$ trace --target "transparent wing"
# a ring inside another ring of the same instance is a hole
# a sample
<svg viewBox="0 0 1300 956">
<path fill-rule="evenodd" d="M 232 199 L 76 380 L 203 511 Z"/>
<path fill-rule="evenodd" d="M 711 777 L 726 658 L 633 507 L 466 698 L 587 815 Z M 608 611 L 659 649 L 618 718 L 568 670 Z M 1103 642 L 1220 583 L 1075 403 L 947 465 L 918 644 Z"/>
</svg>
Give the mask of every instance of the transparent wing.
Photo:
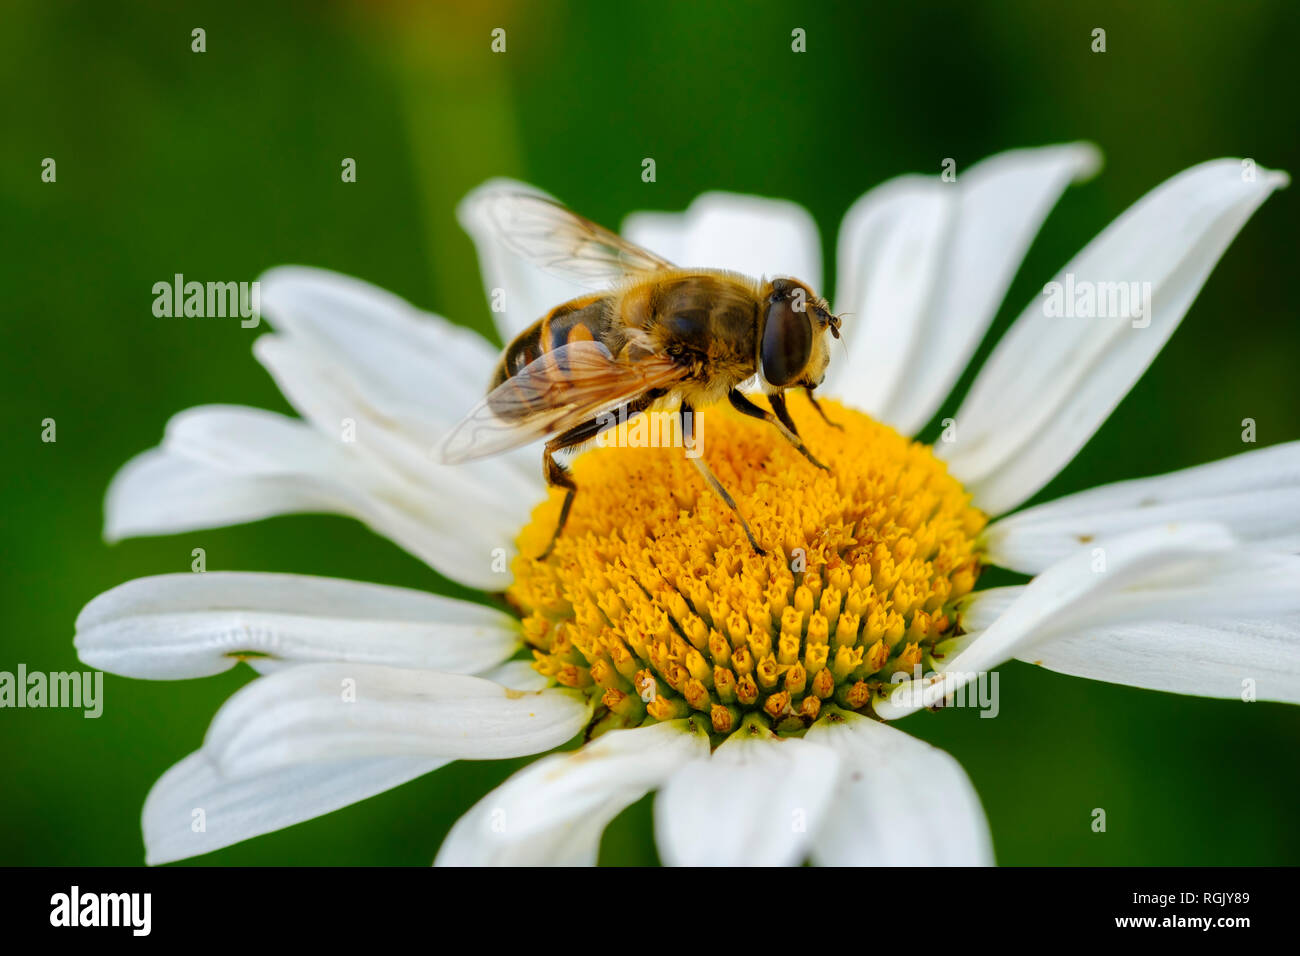
<svg viewBox="0 0 1300 956">
<path fill-rule="evenodd" d="M 523 193 L 502 191 L 483 197 L 484 210 L 500 241 L 507 249 L 558 276 L 588 285 L 612 282 L 631 275 L 641 275 L 675 267 L 671 263 L 547 198 Z"/>
<path fill-rule="evenodd" d="M 685 371 L 666 357 L 648 352 L 628 360 L 614 358 L 602 343 L 586 340 L 565 345 L 541 356 L 489 393 L 447 436 L 439 447 L 439 456 L 444 464 L 456 464 L 497 454 L 550 435 L 561 433 L 656 389 L 666 389 L 682 379 Z"/>
</svg>

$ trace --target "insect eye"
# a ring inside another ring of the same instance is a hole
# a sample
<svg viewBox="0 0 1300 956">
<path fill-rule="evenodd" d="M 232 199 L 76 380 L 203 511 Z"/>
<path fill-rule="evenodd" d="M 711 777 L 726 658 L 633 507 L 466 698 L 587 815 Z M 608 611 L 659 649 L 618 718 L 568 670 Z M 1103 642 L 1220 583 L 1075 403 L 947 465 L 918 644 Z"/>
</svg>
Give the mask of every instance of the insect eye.
<svg viewBox="0 0 1300 956">
<path fill-rule="evenodd" d="M 805 370 L 811 354 L 813 338 L 812 324 L 807 311 L 794 309 L 790 300 L 784 297 L 772 296 L 765 318 L 760 354 L 763 376 L 773 386 L 784 387 L 797 379 Z"/>
</svg>

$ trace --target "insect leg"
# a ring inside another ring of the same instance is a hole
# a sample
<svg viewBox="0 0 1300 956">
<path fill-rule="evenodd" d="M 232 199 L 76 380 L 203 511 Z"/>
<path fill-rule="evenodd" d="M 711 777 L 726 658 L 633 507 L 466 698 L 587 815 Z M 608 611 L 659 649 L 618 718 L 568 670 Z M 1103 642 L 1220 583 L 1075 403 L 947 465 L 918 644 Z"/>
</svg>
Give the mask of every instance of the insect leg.
<svg viewBox="0 0 1300 956">
<path fill-rule="evenodd" d="M 798 435 L 798 431 L 793 420 L 790 415 L 785 398 L 784 392 L 776 392 L 769 395 L 768 397 L 774 413 L 791 433 Z"/>
<path fill-rule="evenodd" d="M 838 423 L 830 420 L 826 414 L 823 408 L 814 396 L 812 388 L 805 386 L 805 392 L 808 399 L 818 413 L 826 424 L 842 431 L 844 427 L 842 423 Z"/>
<path fill-rule="evenodd" d="M 607 429 L 627 420 L 643 411 L 662 395 L 662 389 L 645 394 L 611 411 L 572 428 L 549 440 L 544 449 L 543 463 L 545 476 L 548 486 L 565 488 L 566 492 L 556 529 L 546 549 L 536 559 L 545 560 L 552 552 L 567 522 L 577 489 L 568 469 L 555 458 L 556 453 L 584 443 Z"/>
<path fill-rule="evenodd" d="M 765 550 L 759 546 L 748 524 L 738 508 L 734 500 L 712 472 L 704 458 L 700 455 L 691 460 L 709 486 L 733 512 L 739 521 L 754 552 L 761 556 L 766 554 Z M 684 444 L 690 446 L 693 442 L 693 423 L 694 411 L 690 405 L 683 402 L 679 409 Z"/>
<path fill-rule="evenodd" d="M 537 556 L 537 560 L 545 560 L 551 553 L 567 521 L 577 489 L 567 468 L 556 460 L 555 453 L 569 446 L 564 443 L 564 434 L 547 442 L 543 452 L 545 478 L 549 487 L 564 487 L 566 491 L 557 526 L 547 547 L 541 554 Z"/>
<path fill-rule="evenodd" d="M 793 422 L 789 420 L 788 411 L 785 407 L 783 398 L 778 402 L 778 395 L 772 396 L 773 406 L 784 412 L 784 422 L 780 415 L 763 409 L 753 403 L 740 392 L 734 389 L 727 395 L 733 407 L 743 414 L 768 422 L 778 429 L 785 438 L 815 466 L 824 470 L 830 470 L 814 457 L 793 428 Z"/>
</svg>

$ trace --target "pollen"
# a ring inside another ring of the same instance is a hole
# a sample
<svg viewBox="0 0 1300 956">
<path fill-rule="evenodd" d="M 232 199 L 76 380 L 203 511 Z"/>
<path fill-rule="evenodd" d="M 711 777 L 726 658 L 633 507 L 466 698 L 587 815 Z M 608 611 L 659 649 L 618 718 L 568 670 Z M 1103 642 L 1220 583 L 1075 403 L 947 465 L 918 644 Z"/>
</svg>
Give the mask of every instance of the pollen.
<svg viewBox="0 0 1300 956">
<path fill-rule="evenodd" d="M 972 590 L 982 566 L 977 539 L 987 519 L 931 449 L 860 413 L 832 402 L 822 402 L 828 421 L 798 396 L 789 403 L 802 438 L 826 469 L 814 467 L 769 424 L 716 405 L 698 414 L 696 447 L 595 447 L 572 463 L 578 490 L 566 528 L 548 558 L 539 560 L 558 522 L 563 495 L 558 491 L 536 508 L 521 535 L 507 599 L 518 610 L 536 669 L 556 684 L 583 690 L 597 698 L 592 732 L 701 714 L 723 736 L 748 719 L 765 721 L 778 734 L 801 734 L 830 705 L 866 713 L 900 675 L 911 676 L 932 663 L 936 645 L 957 633 L 956 601 Z M 707 487 L 687 455 L 699 452 L 729 492 L 767 554 L 754 553 L 734 512 Z"/>
</svg>

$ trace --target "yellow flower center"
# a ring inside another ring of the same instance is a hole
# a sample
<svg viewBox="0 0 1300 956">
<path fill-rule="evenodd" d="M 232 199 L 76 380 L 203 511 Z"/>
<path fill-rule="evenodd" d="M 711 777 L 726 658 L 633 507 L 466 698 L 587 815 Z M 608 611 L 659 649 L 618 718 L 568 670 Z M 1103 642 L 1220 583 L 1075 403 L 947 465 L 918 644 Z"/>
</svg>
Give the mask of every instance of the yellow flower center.
<svg viewBox="0 0 1300 956">
<path fill-rule="evenodd" d="M 567 526 L 547 560 L 535 560 L 552 538 L 563 496 L 558 490 L 538 507 L 521 533 L 508 600 L 520 611 L 537 670 L 557 683 L 600 695 L 594 732 L 702 713 L 719 735 L 733 732 L 748 713 L 757 715 L 779 733 L 799 733 L 817 719 L 825 703 L 863 712 L 898 672 L 913 673 L 957 626 L 953 603 L 972 589 L 981 568 L 976 539 L 986 520 L 932 450 L 849 408 L 824 402 L 832 427 L 800 396 L 791 411 L 807 446 L 830 470 L 816 469 L 769 424 L 714 406 L 697 420 L 705 459 L 732 495 L 767 555 L 754 554 L 735 515 L 706 485 L 680 447 L 597 447 L 573 462 L 578 491 Z"/>
</svg>

